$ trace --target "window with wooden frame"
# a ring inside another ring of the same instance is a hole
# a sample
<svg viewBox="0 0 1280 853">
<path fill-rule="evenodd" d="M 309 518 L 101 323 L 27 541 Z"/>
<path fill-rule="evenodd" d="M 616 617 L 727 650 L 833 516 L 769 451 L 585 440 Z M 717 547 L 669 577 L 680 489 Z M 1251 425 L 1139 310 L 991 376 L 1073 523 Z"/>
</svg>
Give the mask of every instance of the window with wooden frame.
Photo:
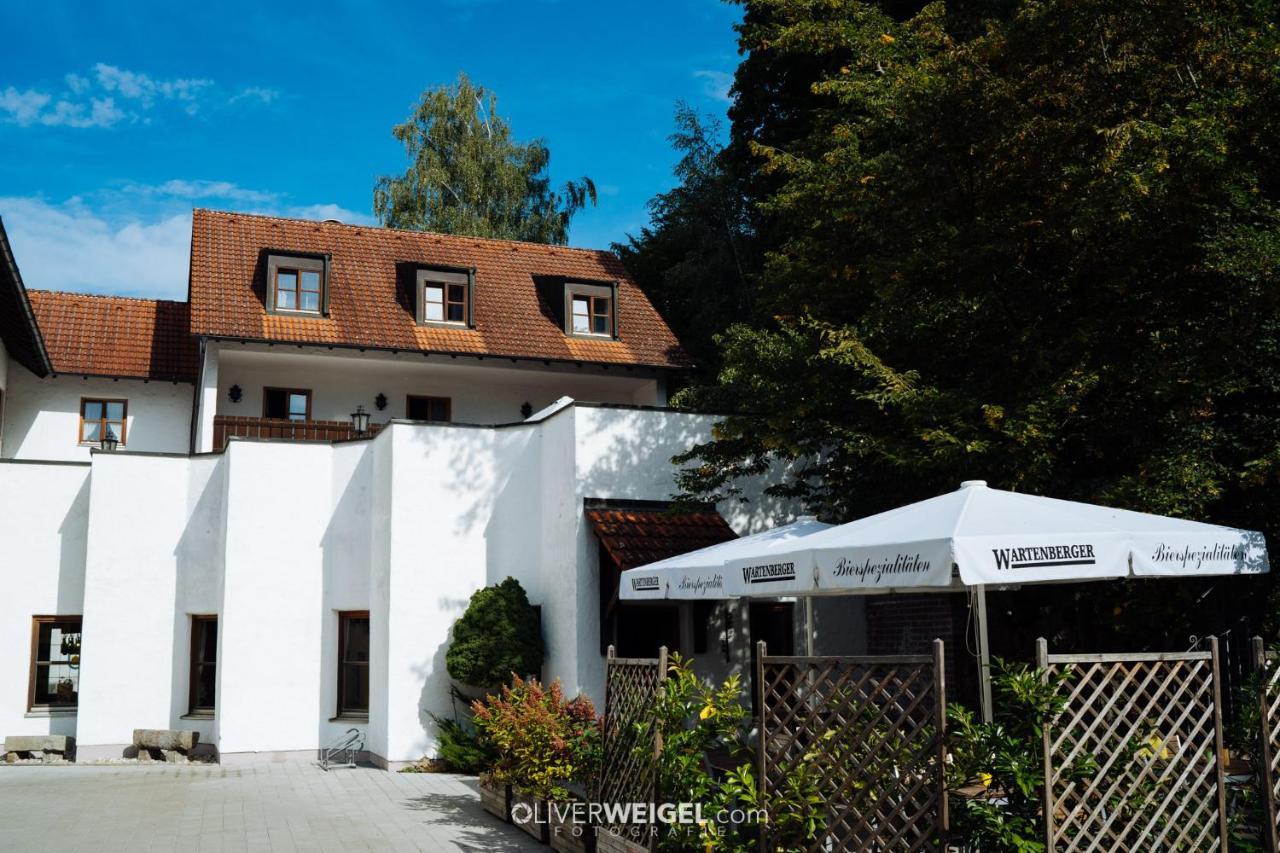
<svg viewBox="0 0 1280 853">
<path fill-rule="evenodd" d="M 605 285 L 594 285 L 571 283 L 566 286 L 566 333 L 577 336 L 600 337 L 613 337 L 615 333 L 615 313 L 616 303 L 614 287 Z"/>
<path fill-rule="evenodd" d="M 81 616 L 34 616 L 32 630 L 32 647 L 28 705 L 28 709 L 72 709 L 77 708 L 81 649 Z"/>
<path fill-rule="evenodd" d="M 369 671 L 370 621 L 368 611 L 347 611 L 338 613 L 339 630 L 338 679 L 337 684 L 338 690 L 337 717 L 367 717 L 369 706 Z"/>
<path fill-rule="evenodd" d="M 127 437 L 127 399 L 102 399 L 82 398 L 80 405 L 79 444 L 100 444 L 109 434 L 114 435 L 120 446 L 125 446 Z"/>
<path fill-rule="evenodd" d="M 293 421 L 307 421 L 311 419 L 311 401 L 312 393 L 310 389 L 275 388 L 269 386 L 263 390 L 263 418 L 285 419 Z"/>
<path fill-rule="evenodd" d="M 321 316 L 328 314 L 328 280 L 329 258 L 325 255 L 308 255 L 268 254 L 267 259 L 266 308 L 271 313 L 286 313 Z"/>
<path fill-rule="evenodd" d="M 443 397 L 409 395 L 407 399 L 406 408 L 407 419 L 419 421 L 449 422 L 451 418 L 451 398 Z"/>
<path fill-rule="evenodd" d="M 417 274 L 418 323 L 423 325 L 472 326 L 474 279 L 474 269 L 434 268 L 423 268 Z"/>
<path fill-rule="evenodd" d="M 192 615 L 191 620 L 192 625 L 189 694 L 189 713 L 195 715 L 212 715 L 216 707 L 216 672 L 218 620 L 216 616 L 202 615 Z"/>
</svg>

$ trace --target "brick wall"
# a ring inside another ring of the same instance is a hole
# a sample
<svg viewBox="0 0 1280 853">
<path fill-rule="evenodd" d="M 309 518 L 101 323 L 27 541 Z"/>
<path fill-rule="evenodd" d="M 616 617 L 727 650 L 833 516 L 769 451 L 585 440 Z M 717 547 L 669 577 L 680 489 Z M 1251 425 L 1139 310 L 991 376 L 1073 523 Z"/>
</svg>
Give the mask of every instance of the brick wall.
<svg viewBox="0 0 1280 853">
<path fill-rule="evenodd" d="M 866 607 L 868 630 L 868 655 L 929 654 L 933 639 L 940 638 L 945 642 L 946 676 L 948 701 L 959 701 L 976 709 L 976 665 L 968 653 L 966 644 L 967 602 L 964 595 L 930 593 L 894 594 L 868 597 Z"/>
</svg>

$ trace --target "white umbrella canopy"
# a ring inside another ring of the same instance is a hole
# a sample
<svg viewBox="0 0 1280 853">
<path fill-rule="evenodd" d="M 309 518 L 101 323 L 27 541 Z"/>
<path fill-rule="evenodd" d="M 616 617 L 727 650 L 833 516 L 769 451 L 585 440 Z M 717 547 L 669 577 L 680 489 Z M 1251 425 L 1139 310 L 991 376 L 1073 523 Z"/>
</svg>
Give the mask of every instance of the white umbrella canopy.
<svg viewBox="0 0 1280 853">
<path fill-rule="evenodd" d="M 1196 576 L 1263 573 L 1270 570 L 1264 539 L 1258 532 L 992 489 L 982 481 L 967 481 L 956 491 L 834 527 L 796 542 L 795 546 L 742 555 L 726 564 L 725 595 L 732 597 L 866 593 L 915 588 L 921 590 L 955 587 L 951 566 L 957 566 L 962 585 L 973 586 L 1075 581 L 1132 576 Z"/>
<path fill-rule="evenodd" d="M 672 600 L 723 599 L 729 597 L 725 591 L 725 567 L 728 562 L 742 557 L 757 556 L 775 550 L 791 548 L 805 538 L 832 527 L 811 516 L 802 516 L 793 522 L 749 536 L 731 540 L 623 572 L 620 593 L 621 600 Z"/>
</svg>

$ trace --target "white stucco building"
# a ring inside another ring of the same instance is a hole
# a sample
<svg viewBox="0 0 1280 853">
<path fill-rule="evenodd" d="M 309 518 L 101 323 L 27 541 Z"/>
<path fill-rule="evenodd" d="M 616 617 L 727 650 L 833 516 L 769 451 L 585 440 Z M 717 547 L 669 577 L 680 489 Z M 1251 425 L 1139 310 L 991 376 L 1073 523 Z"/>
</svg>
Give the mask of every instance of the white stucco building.
<svg viewBox="0 0 1280 853">
<path fill-rule="evenodd" d="M 668 379 L 687 365 L 677 340 L 610 253 L 196 210 L 186 303 L 27 291 L 0 227 L 0 584 L 0 734 L 74 734 L 80 760 L 121 755 L 135 728 L 194 729 L 228 761 L 250 752 L 306 757 L 354 725 L 364 731 L 370 758 L 388 765 L 434 753 L 434 715 L 452 713 L 444 658 L 451 626 L 475 589 L 515 576 L 541 611 L 547 658 L 543 676 L 601 699 L 605 644 L 648 655 L 663 641 L 692 655 L 709 675 L 749 667 L 752 632 L 784 644 L 797 629 L 787 604 L 621 608 L 616 598 L 621 541 L 669 529 L 665 503 L 676 490 L 672 456 L 709 437 L 714 418 L 663 409 Z M 650 542 L 651 549 L 684 549 L 791 517 L 790 508 L 763 499 L 682 517 L 690 539 Z M 858 649 L 860 603 L 825 603 L 817 616 L 842 625 L 843 651 Z"/>
</svg>

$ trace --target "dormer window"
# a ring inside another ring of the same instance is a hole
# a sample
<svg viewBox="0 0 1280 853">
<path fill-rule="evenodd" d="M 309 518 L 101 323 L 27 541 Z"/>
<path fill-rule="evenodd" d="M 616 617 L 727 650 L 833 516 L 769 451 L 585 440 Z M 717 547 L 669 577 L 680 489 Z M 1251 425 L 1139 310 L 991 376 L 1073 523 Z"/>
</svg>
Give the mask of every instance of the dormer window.
<svg viewBox="0 0 1280 853">
<path fill-rule="evenodd" d="M 474 270 L 439 268 L 423 268 L 418 271 L 417 280 L 418 322 L 423 325 L 431 325 L 469 327 L 473 325 Z"/>
<path fill-rule="evenodd" d="M 566 287 L 566 333 L 576 336 L 613 338 L 615 334 L 616 301 L 614 287 L 606 285 L 592 285 L 577 283 L 568 283 Z"/>
<path fill-rule="evenodd" d="M 328 258 L 322 255 L 297 255 L 269 254 L 267 265 L 267 308 L 272 313 L 324 316 L 328 313 L 328 299 L 327 286 Z"/>
</svg>

